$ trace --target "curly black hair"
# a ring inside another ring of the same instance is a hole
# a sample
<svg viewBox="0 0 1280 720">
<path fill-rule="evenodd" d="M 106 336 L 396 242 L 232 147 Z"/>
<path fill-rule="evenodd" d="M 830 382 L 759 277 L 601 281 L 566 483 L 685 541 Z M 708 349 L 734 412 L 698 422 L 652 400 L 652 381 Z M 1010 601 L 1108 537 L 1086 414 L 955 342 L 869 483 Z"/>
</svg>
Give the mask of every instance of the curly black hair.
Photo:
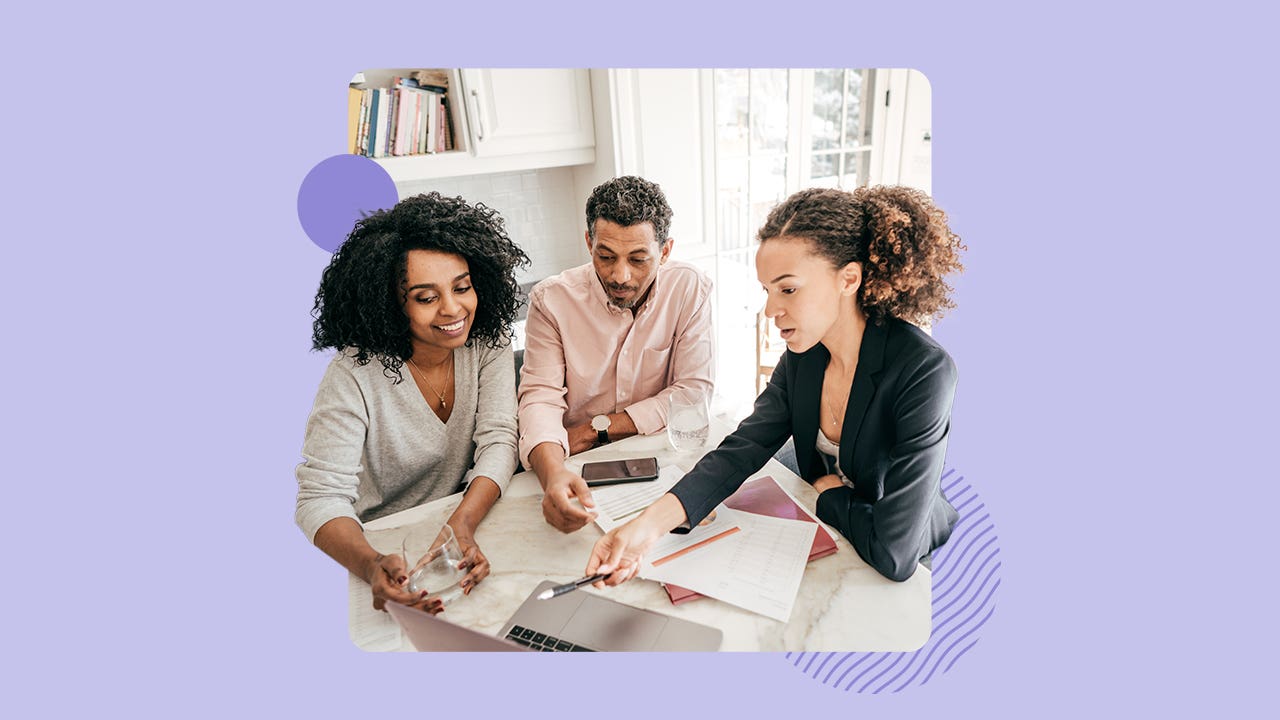
<svg viewBox="0 0 1280 720">
<path fill-rule="evenodd" d="M 856 299 L 868 318 L 880 325 L 887 316 L 918 324 L 941 316 L 954 305 L 945 276 L 964 270 L 958 255 L 966 248 L 948 226 L 946 214 L 924 192 L 903 186 L 858 187 L 851 192 L 822 188 L 800 190 L 772 210 L 757 236 L 760 242 L 785 235 L 809 240 L 817 253 L 839 268 L 851 262 L 861 262 L 863 277 Z"/>
<path fill-rule="evenodd" d="M 673 213 L 660 187 L 656 184 L 636 176 L 624 176 L 609 180 L 595 188 L 588 199 L 586 207 L 586 218 L 588 231 L 593 242 L 595 238 L 595 220 L 602 218 L 624 227 L 629 227 L 646 221 L 651 224 L 660 247 L 665 247 L 669 238 L 668 234 Z"/>
<path fill-rule="evenodd" d="M 313 349 L 352 349 L 357 364 L 364 365 L 377 357 L 384 367 L 384 375 L 399 383 L 403 361 L 412 355 L 408 318 L 404 311 L 407 252 L 417 249 L 436 250 L 460 255 L 468 264 L 478 303 L 467 344 L 478 341 L 495 348 L 510 342 L 512 324 L 524 299 L 514 276 L 515 268 L 529 265 L 529 257 L 509 238 L 498 212 L 480 203 L 470 205 L 460 197 L 448 198 L 434 192 L 404 199 L 389 210 L 379 210 L 358 221 L 324 271 L 313 308 Z"/>
</svg>

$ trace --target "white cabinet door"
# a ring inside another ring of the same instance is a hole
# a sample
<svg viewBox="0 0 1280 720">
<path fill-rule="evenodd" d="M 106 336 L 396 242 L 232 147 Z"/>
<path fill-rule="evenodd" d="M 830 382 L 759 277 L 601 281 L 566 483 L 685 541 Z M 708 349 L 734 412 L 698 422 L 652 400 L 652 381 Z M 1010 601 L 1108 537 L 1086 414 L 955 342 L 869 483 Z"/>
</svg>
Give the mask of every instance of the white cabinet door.
<svg viewBox="0 0 1280 720">
<path fill-rule="evenodd" d="M 475 156 L 480 157 L 560 151 L 594 147 L 595 141 L 589 75 L 586 69 L 464 69 L 462 74 L 471 143 Z"/>
</svg>

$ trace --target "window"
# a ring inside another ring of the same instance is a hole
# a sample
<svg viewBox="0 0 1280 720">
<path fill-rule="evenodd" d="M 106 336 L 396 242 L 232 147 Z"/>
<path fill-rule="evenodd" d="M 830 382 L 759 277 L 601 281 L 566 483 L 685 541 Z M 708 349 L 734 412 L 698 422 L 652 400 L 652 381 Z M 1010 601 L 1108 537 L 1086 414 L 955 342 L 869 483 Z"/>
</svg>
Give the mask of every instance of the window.
<svg viewBox="0 0 1280 720">
<path fill-rule="evenodd" d="M 810 101 L 808 159 L 806 166 L 808 182 L 801 182 L 804 187 L 824 186 L 847 189 L 866 184 L 869 175 L 872 143 L 870 117 L 872 84 L 869 70 L 838 69 L 812 71 Z"/>
<path fill-rule="evenodd" d="M 886 133 L 886 124 L 904 125 L 902 108 L 890 108 L 890 98 L 908 98 L 905 88 L 914 71 L 855 69 L 716 69 L 701 72 L 711 105 L 714 177 L 708 179 L 707 212 L 714 220 L 715 252 L 702 262 L 716 279 L 717 385 L 731 412 L 741 414 L 748 410 L 757 386 L 755 361 L 762 341 L 757 333 L 777 333 L 770 322 L 762 328 L 757 321 L 764 297 L 754 272 L 755 234 L 772 208 L 790 194 L 805 187 L 822 186 L 849 189 L 875 182 L 908 182 L 897 176 L 902 150 L 903 128 Z M 916 124 L 928 128 L 928 85 L 921 75 L 915 84 Z"/>
</svg>

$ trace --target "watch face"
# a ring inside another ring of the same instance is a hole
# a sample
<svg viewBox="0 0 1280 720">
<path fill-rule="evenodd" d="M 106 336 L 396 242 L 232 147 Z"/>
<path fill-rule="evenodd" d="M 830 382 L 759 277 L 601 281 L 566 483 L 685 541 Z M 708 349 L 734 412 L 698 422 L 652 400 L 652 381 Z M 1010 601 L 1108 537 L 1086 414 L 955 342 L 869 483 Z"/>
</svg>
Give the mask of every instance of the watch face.
<svg viewBox="0 0 1280 720">
<path fill-rule="evenodd" d="M 607 415 L 600 415 L 594 417 L 591 422 L 591 427 L 598 432 L 607 430 L 610 426 L 611 422 Z"/>
</svg>

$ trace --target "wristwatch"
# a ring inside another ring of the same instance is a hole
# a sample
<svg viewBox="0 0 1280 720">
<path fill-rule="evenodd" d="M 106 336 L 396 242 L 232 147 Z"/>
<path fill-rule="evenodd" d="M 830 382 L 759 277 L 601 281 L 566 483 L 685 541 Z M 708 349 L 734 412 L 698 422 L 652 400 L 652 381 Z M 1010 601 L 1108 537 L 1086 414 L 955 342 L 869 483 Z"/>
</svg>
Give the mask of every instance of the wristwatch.
<svg viewBox="0 0 1280 720">
<path fill-rule="evenodd" d="M 609 416 L 601 414 L 592 418 L 590 425 L 597 433 L 597 444 L 606 444 L 610 442 L 608 434 L 608 430 L 611 425 L 611 420 Z"/>
</svg>

